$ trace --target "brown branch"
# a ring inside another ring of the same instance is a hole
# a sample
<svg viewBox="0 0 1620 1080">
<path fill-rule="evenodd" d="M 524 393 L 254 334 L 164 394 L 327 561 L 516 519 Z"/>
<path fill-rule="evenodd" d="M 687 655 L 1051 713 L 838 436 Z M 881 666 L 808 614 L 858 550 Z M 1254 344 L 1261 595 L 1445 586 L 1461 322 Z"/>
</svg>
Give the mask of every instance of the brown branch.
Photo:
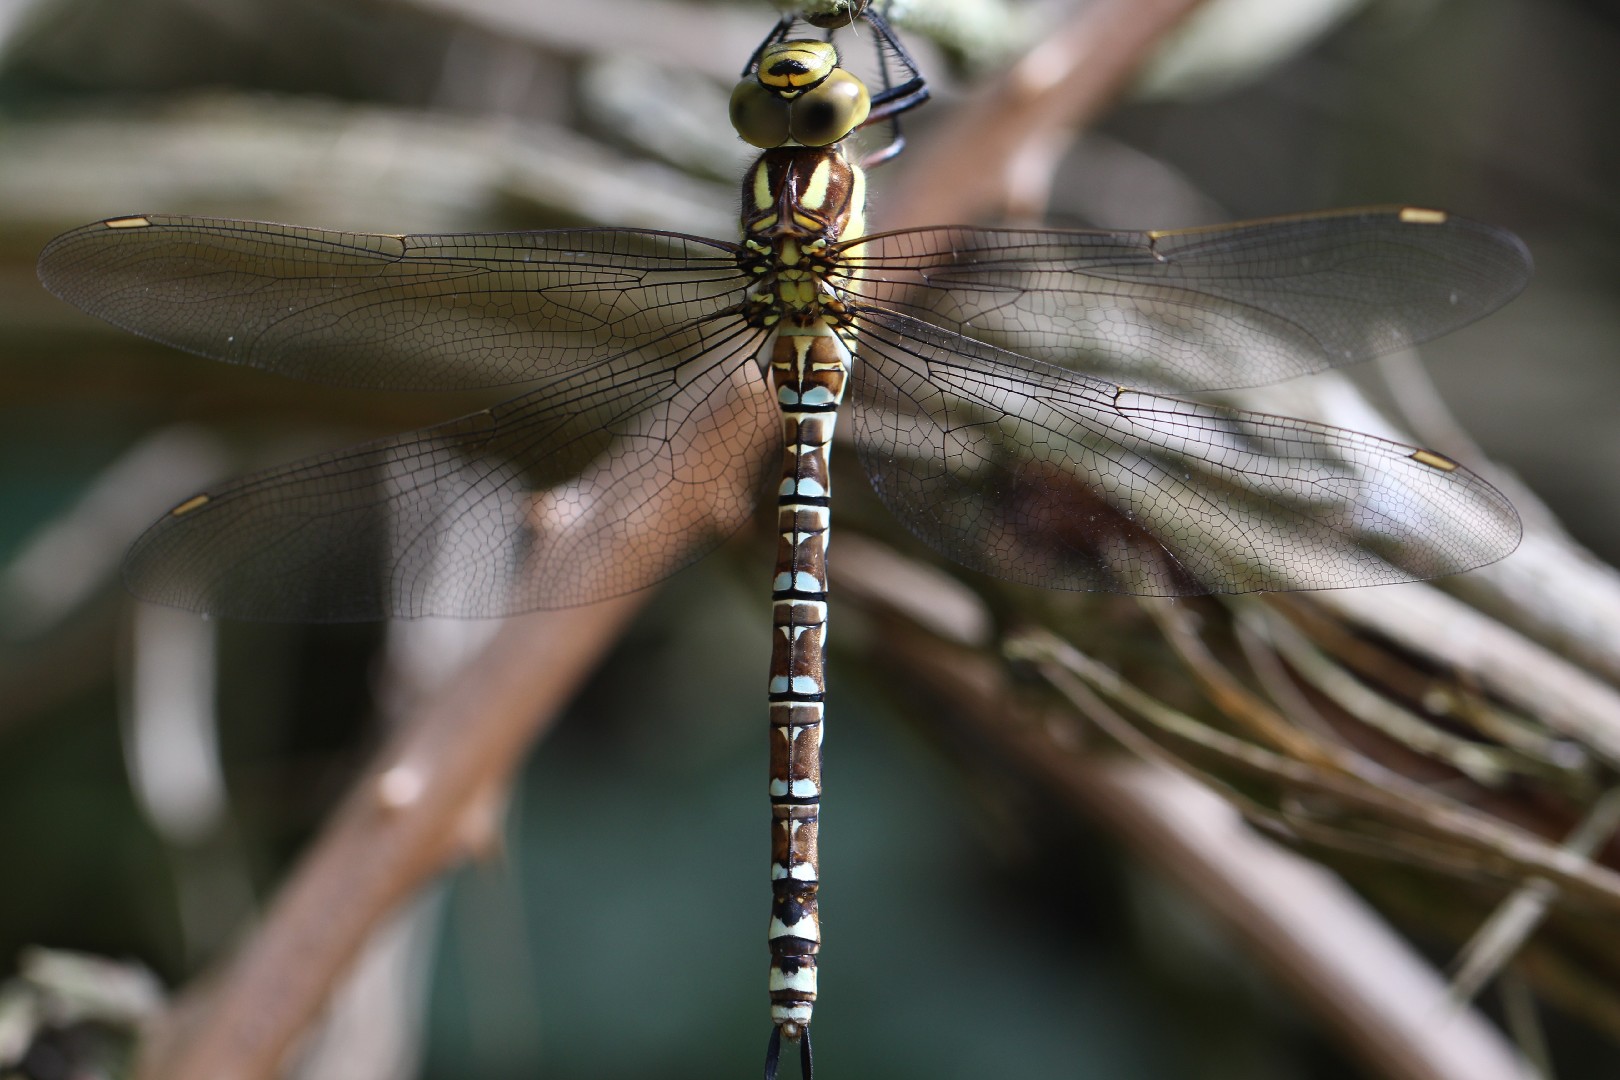
<svg viewBox="0 0 1620 1080">
<path fill-rule="evenodd" d="M 1451 1008 L 1443 981 L 1370 910 L 1332 877 L 1247 830 L 1215 799 L 1165 766 L 1077 753 L 1057 723 L 1018 723 L 1009 717 L 1009 693 L 1000 664 L 957 634 L 942 640 L 935 613 L 942 605 L 960 609 L 967 603 L 965 587 L 938 576 L 925 588 L 915 575 L 897 587 L 890 554 L 846 533 L 831 568 L 839 591 L 876 615 L 885 632 L 873 636 L 878 662 L 892 675 L 907 679 L 939 709 L 960 717 L 1015 757 L 1019 766 L 1056 789 L 1064 802 L 1106 826 L 1235 930 L 1253 952 L 1381 1076 L 1407 1080 L 1528 1080 L 1532 1076 L 1497 1032 L 1471 1010 Z"/>
<path fill-rule="evenodd" d="M 188 995 L 163 1029 L 147 1041 L 138 1076 L 150 1080 L 256 1080 L 275 1075 L 286 1054 L 311 1021 L 376 926 L 414 891 L 477 848 L 490 831 L 490 806 L 498 803 L 515 768 L 640 605 L 642 594 L 601 604 L 508 621 L 477 657 L 421 704 L 348 798 L 277 896 L 264 922 L 225 968 Z"/>
<path fill-rule="evenodd" d="M 1084 5 L 1068 23 L 1057 28 L 1001 76 L 995 85 L 955 112 L 947 124 L 911 148 L 903 180 L 880 201 L 883 228 L 935 225 L 993 218 L 1037 216 L 1043 212 L 1056 160 L 1076 132 L 1097 117 L 1114 99 L 1159 42 L 1200 4 L 1200 0 L 1100 0 Z"/>
<path fill-rule="evenodd" d="M 1534 1074 L 1520 1062 L 1510 1045 L 1478 1013 L 1447 1008 L 1444 982 L 1350 890 L 1330 874 L 1251 833 L 1195 785 L 1161 769 L 1130 763 L 1091 763 L 1066 769 L 1065 792 L 1130 839 L 1136 850 L 1155 853 L 1154 864 L 1238 932 L 1250 952 L 1287 985 L 1368 1065 L 1371 1074 L 1403 1080 L 1482 1080 L 1487 1077 L 1528 1079 Z"/>
</svg>

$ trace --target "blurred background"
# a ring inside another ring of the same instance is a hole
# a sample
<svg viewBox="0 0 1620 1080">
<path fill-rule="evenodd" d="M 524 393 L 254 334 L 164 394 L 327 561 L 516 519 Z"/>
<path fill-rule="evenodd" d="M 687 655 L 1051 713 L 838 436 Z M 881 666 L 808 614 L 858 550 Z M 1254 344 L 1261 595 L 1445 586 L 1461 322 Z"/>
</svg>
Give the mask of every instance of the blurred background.
<svg viewBox="0 0 1620 1080">
<path fill-rule="evenodd" d="M 0 1076 L 121 1076 L 125 1022 L 201 971 L 240 935 L 388 728 L 401 653 L 385 627 L 236 625 L 138 609 L 116 584 L 119 554 L 145 524 L 210 479 L 460 414 L 477 401 L 316 388 L 175 353 L 94 322 L 39 289 L 33 260 L 56 232 L 113 215 L 164 210 L 387 232 L 525 229 L 585 223 L 734 236 L 735 178 L 749 156 L 723 120 L 734 77 L 776 16 L 767 4 L 664 0 L 0 0 L 0 868 L 0 975 L 16 976 L 0 998 Z M 1171 227 L 1355 204 L 1406 201 L 1509 226 L 1527 240 L 1538 265 L 1530 290 L 1501 314 L 1422 349 L 1437 391 L 1486 454 L 1541 495 L 1578 541 L 1612 564 L 1620 545 L 1620 11 L 1599 0 L 1214 0 L 1148 60 L 1135 86 L 1062 160 L 1049 216 L 1056 224 Z M 521 775 L 497 856 L 438 885 L 404 914 L 336 1040 L 368 1064 L 323 1065 L 336 1078 L 705 1077 L 753 1067 L 765 1035 L 763 690 L 768 644 L 763 528 L 676 577 L 660 590 Z M 1036 793 L 968 768 L 931 736 L 931 718 L 834 632 L 823 890 L 828 947 L 817 1019 L 822 1067 L 841 1077 L 1071 1076 L 1329 1080 L 1366 1074 L 1189 899 L 1081 817 L 1050 814 Z M 906 129 L 914 142 L 1075 4 L 925 5 L 906 34 L 937 94 Z M 40 1021 L 17 1043 L 14 1007 L 57 959 L 39 946 L 118 960 L 117 994 L 87 1023 Z M 1555 1012 L 1547 1019 L 1561 1078 L 1620 1074 L 1614 1040 Z M 1385 401 L 1419 393 L 1398 364 L 1358 374 Z M 905 166 L 905 158 L 873 177 L 874 215 Z M 651 980 L 669 987 L 669 1001 L 649 1012 L 641 989 Z M 655 717 L 645 707 L 650 685 L 670 695 Z"/>
</svg>

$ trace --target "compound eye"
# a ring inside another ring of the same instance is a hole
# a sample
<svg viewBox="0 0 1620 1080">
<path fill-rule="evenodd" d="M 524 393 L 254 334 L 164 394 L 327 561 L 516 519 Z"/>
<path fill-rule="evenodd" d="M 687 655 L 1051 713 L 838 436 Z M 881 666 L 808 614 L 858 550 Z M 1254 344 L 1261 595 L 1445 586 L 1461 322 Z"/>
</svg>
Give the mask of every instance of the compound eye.
<svg viewBox="0 0 1620 1080">
<path fill-rule="evenodd" d="M 730 117 L 735 129 L 746 142 L 759 149 L 770 149 L 781 145 L 789 139 L 789 106 L 781 98 L 751 77 L 738 83 L 730 97 Z"/>
<path fill-rule="evenodd" d="M 865 121 L 870 109 L 869 93 L 862 81 L 842 68 L 830 73 L 824 80 L 793 103 L 791 111 L 791 133 L 794 140 L 805 146 L 827 146 L 840 140 Z"/>
</svg>

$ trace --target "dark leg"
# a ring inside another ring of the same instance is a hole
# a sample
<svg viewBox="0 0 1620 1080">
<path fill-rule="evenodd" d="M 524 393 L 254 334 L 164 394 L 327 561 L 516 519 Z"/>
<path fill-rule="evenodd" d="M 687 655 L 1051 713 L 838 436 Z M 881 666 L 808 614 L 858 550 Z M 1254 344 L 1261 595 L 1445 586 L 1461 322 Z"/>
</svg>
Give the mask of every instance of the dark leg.
<svg viewBox="0 0 1620 1080">
<path fill-rule="evenodd" d="M 741 74 L 745 78 L 756 72 L 762 55 L 770 46 L 786 39 L 791 32 L 797 20 L 795 16 L 789 15 L 783 15 L 777 25 L 755 50 Z"/>
<path fill-rule="evenodd" d="M 872 108 L 866 123 L 880 122 L 921 105 L 929 99 L 929 93 L 915 61 L 901 43 L 891 27 L 878 11 L 868 8 L 863 17 L 877 32 L 880 65 L 884 82 L 884 89 L 872 98 Z M 909 77 L 899 86 L 891 85 L 887 57 L 892 55 Z"/>
<path fill-rule="evenodd" d="M 867 8 L 862 17 L 874 28 L 883 89 L 872 97 L 871 110 L 862 127 L 886 121 L 890 124 L 891 134 L 887 144 L 862 158 L 861 166 L 869 169 L 894 158 L 903 150 L 905 143 L 898 118 L 900 114 L 928 101 L 929 92 L 914 60 L 901 44 L 886 20 L 875 9 Z M 909 77 L 899 87 L 892 84 L 889 62 L 892 58 L 901 65 Z"/>
</svg>

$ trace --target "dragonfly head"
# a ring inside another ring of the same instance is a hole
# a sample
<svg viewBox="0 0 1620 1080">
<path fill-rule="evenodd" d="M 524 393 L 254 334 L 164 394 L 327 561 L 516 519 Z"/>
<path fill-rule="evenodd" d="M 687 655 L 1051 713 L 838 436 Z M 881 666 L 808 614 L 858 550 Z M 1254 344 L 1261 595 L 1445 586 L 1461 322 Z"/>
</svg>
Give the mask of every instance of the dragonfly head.
<svg viewBox="0 0 1620 1080">
<path fill-rule="evenodd" d="M 870 110 L 870 96 L 862 80 L 840 67 L 837 52 L 830 43 L 812 40 L 789 40 L 770 45 L 764 51 L 755 70 L 735 87 L 730 100 L 730 115 L 735 128 L 746 142 L 763 150 L 788 145 L 815 147 L 828 146 L 838 142 L 865 121 Z"/>
</svg>

